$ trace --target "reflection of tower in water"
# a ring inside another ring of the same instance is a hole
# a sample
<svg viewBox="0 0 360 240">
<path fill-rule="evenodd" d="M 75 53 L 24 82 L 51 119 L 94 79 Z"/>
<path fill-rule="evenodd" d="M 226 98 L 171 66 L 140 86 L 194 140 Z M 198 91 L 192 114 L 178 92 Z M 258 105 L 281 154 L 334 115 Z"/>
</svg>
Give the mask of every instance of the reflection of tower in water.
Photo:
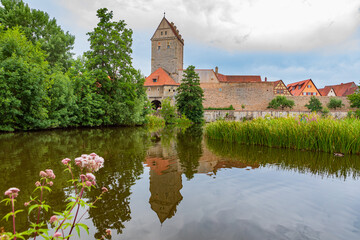
<svg viewBox="0 0 360 240">
<path fill-rule="evenodd" d="M 162 223 L 167 219 L 169 219 L 174 216 L 176 212 L 176 208 L 183 198 L 180 192 L 182 188 L 182 182 L 181 171 L 179 171 L 179 165 L 175 159 L 151 158 L 147 158 L 146 163 L 150 168 L 150 188 L 151 196 L 149 200 L 150 205 L 152 210 L 156 212 L 161 223 Z"/>
</svg>

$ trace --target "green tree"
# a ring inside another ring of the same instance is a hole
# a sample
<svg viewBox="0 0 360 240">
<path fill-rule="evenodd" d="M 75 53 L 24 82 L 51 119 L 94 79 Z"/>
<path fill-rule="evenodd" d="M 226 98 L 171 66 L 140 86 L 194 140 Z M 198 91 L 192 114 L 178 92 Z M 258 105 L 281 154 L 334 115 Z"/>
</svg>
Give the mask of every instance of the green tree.
<svg viewBox="0 0 360 240">
<path fill-rule="evenodd" d="M 71 80 L 73 89 L 75 95 L 76 109 L 75 114 L 74 125 L 79 126 L 98 126 L 102 124 L 103 116 L 105 112 L 103 110 L 105 103 L 103 96 L 98 93 L 98 84 L 86 67 L 84 58 L 79 58 L 74 61 L 71 67 L 68 71 L 67 74 Z"/>
<path fill-rule="evenodd" d="M 360 108 L 360 85 L 359 88 L 356 92 L 352 94 L 347 96 L 347 97 L 349 100 L 351 104 L 351 107 Z"/>
<path fill-rule="evenodd" d="M 319 99 L 313 96 L 310 99 L 309 103 L 304 106 L 307 107 L 311 112 L 318 111 L 316 112 L 322 111 L 322 104 Z"/>
<path fill-rule="evenodd" d="M 267 108 L 277 109 L 280 108 L 283 110 L 287 107 L 291 109 L 292 109 L 295 104 L 293 100 L 288 99 L 284 96 L 276 96 L 275 98 L 271 100 Z"/>
<path fill-rule="evenodd" d="M 16 27 L 12 30 L 4 31 L 0 27 L 0 130 L 12 131 L 17 129 L 24 130 L 45 128 L 49 126 L 48 117 L 48 111 L 46 106 L 49 102 L 49 98 L 46 93 L 46 84 L 48 64 L 45 60 L 45 53 L 40 48 L 39 44 L 33 45 Z"/>
<path fill-rule="evenodd" d="M 96 81 L 98 86 L 98 93 L 102 95 L 105 102 L 104 109 L 105 113 L 103 119 L 103 123 L 109 125 L 117 124 L 124 125 L 142 124 L 145 120 L 146 95 L 144 90 L 143 84 L 145 80 L 138 70 L 133 69 L 131 56 L 132 51 L 131 47 L 132 43 L 132 30 L 126 28 L 126 23 L 122 20 L 117 22 L 112 20 L 114 14 L 106 8 L 102 8 L 97 11 L 97 15 L 100 21 L 94 31 L 88 33 L 90 44 L 90 50 L 84 54 L 87 58 L 87 67 Z"/>
<path fill-rule="evenodd" d="M 162 103 L 162 108 L 161 106 L 160 114 L 164 119 L 166 124 L 172 124 L 176 123 L 176 106 L 171 105 L 171 103 L 169 99 L 164 99 Z"/>
<path fill-rule="evenodd" d="M 345 105 L 342 102 L 342 100 L 337 98 L 331 97 L 329 103 L 328 102 L 327 107 L 330 109 L 334 109 L 343 107 Z"/>
<path fill-rule="evenodd" d="M 184 71 L 183 79 L 181 83 L 178 89 L 177 88 L 178 93 L 176 96 L 177 105 L 179 112 L 195 123 L 199 123 L 203 122 L 203 115 L 204 111 L 202 103 L 204 94 L 202 89 L 200 86 L 200 82 L 198 74 L 194 71 L 195 67 L 191 65 Z"/>
<path fill-rule="evenodd" d="M 5 30 L 13 28 L 17 26 L 21 27 L 27 39 L 31 41 L 33 44 L 40 43 L 41 47 L 47 54 L 46 59 L 50 64 L 52 66 L 59 64 L 66 69 L 70 66 L 70 61 L 72 57 L 72 53 L 70 52 L 73 48 L 75 37 L 67 32 L 65 33 L 57 23 L 54 17 L 52 20 L 47 13 L 36 9 L 30 9 L 30 7 L 21 0 L 1 0 L 2 6 L 0 9 L 0 23 L 5 26 Z"/>
</svg>

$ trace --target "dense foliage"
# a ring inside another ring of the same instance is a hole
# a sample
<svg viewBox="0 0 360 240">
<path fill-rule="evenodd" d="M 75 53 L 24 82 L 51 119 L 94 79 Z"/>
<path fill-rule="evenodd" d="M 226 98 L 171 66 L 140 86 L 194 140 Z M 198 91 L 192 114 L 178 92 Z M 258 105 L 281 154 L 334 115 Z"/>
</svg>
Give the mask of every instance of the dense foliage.
<svg viewBox="0 0 360 240">
<path fill-rule="evenodd" d="M 351 153 L 356 154 L 360 153 L 360 140 L 358 136 L 360 135 L 360 121 L 356 119 L 335 120 L 330 118 L 320 118 L 316 115 L 308 116 L 304 115 L 297 118 L 292 117 L 272 119 L 266 119 L 260 118 L 250 121 L 241 122 L 219 121 L 207 124 L 205 130 L 206 136 L 210 138 L 231 142 L 247 144 L 298 149 L 318 151 L 331 152 Z"/>
<path fill-rule="evenodd" d="M 160 112 L 160 114 L 163 118 L 164 119 L 166 124 L 172 124 L 176 123 L 177 114 L 176 111 L 176 106 L 172 105 L 169 99 L 164 99 L 162 102 L 162 106 Z"/>
<path fill-rule="evenodd" d="M 286 108 L 288 108 L 292 109 L 295 104 L 293 100 L 288 99 L 284 96 L 276 96 L 275 98 L 271 100 L 267 108 L 277 109 L 280 108 L 283 110 Z"/>
<path fill-rule="evenodd" d="M 322 104 L 319 99 L 313 96 L 310 99 L 309 103 L 305 105 L 309 110 L 313 112 L 317 112 L 322 111 Z"/>
<path fill-rule="evenodd" d="M 195 67 L 191 65 L 184 71 L 183 78 L 181 84 L 178 89 L 178 94 L 176 95 L 176 99 L 177 105 L 179 112 L 195 123 L 199 123 L 203 122 L 203 115 L 204 111 L 202 103 L 204 94 L 202 89 L 200 86 L 200 82 L 198 74 L 194 71 Z"/>
<path fill-rule="evenodd" d="M 359 89 L 354 93 L 348 96 L 349 101 L 350 99 L 351 107 L 360 108 L 360 90 L 359 92 L 360 86 Z"/>
<path fill-rule="evenodd" d="M 88 33 L 90 37 L 90 50 L 76 60 L 71 59 L 71 51 L 74 40 L 73 36 L 63 31 L 56 23 L 55 19 L 50 20 L 48 14 L 38 10 L 30 9 L 23 1 L 13 0 L 2 0 L 3 5 L 0 9 L 0 131 L 28 130 L 76 126 L 131 125 L 144 124 L 146 115 L 150 110 L 143 84 L 144 78 L 139 71 L 133 68 L 131 59 L 132 31 L 126 28 L 124 21 L 112 22 L 112 13 L 105 9 L 98 9 L 99 24 L 92 32 Z"/>
<path fill-rule="evenodd" d="M 342 102 L 342 100 L 337 98 L 331 97 L 329 103 L 327 105 L 328 108 L 331 109 L 335 109 L 343 107 L 345 105 Z"/>
<path fill-rule="evenodd" d="M 105 102 L 103 106 L 104 113 L 103 118 L 103 124 L 110 125 L 116 124 L 127 125 L 141 124 L 144 123 L 146 112 L 146 93 L 143 86 L 145 79 L 141 76 L 140 72 L 132 67 L 132 60 L 130 55 L 132 51 L 131 47 L 132 43 L 132 29 L 127 29 L 124 21 L 112 21 L 113 15 L 112 11 L 108 11 L 105 7 L 97 11 L 99 22 L 93 32 L 88 33 L 90 44 L 90 51 L 85 53 L 87 60 L 86 65 L 92 77 L 96 79 L 97 91 L 103 98 Z"/>
<path fill-rule="evenodd" d="M 51 19 L 47 13 L 40 10 L 32 9 L 21 0 L 1 0 L 2 7 L 0 7 L 0 23 L 7 29 L 11 29 L 18 26 L 21 28 L 26 38 L 34 44 L 40 44 L 41 49 L 45 51 L 46 55 L 45 58 L 51 66 L 55 66 L 57 64 L 65 70 L 69 68 L 71 64 L 72 53 L 70 52 L 73 48 L 75 37 L 67 32 L 64 32 L 57 23 L 55 18 Z"/>
</svg>

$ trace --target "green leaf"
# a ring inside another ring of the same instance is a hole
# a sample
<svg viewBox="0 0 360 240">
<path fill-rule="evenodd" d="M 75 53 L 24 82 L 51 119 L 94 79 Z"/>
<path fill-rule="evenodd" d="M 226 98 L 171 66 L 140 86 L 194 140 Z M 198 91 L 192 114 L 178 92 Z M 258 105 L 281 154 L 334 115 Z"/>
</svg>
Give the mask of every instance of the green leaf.
<svg viewBox="0 0 360 240">
<path fill-rule="evenodd" d="M 13 213 L 11 212 L 7 214 L 1 219 L 6 219 L 7 222 L 9 220 L 7 219 L 11 216 L 13 216 Z"/>
<path fill-rule="evenodd" d="M 89 227 L 86 225 L 82 223 L 78 223 L 77 225 L 83 228 L 84 230 L 85 228 L 85 230 L 89 236 Z"/>
<path fill-rule="evenodd" d="M 75 225 L 75 228 L 78 234 L 78 235 L 80 239 L 80 230 L 78 225 Z"/>
<path fill-rule="evenodd" d="M 37 204 L 33 205 L 31 205 L 28 210 L 28 214 L 30 214 L 32 211 L 33 210 L 36 208 L 37 208 L 40 206 Z"/>
</svg>

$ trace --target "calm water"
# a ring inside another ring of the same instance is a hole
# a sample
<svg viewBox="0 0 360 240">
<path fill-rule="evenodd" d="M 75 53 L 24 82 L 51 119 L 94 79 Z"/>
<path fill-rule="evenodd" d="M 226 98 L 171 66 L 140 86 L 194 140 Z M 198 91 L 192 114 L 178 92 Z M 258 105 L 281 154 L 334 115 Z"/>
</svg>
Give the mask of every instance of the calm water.
<svg viewBox="0 0 360 240">
<path fill-rule="evenodd" d="M 19 208 L 26 201 L 34 188 L 40 170 L 52 168 L 57 176 L 54 182 L 53 192 L 46 197 L 55 211 L 62 210 L 64 200 L 72 194 L 67 182 L 69 175 L 64 171 L 60 160 L 66 157 L 73 159 L 83 153 L 96 152 L 105 159 L 105 167 L 96 174 L 98 186 L 107 186 L 110 190 L 98 204 L 98 208 L 91 209 L 84 222 L 91 228 L 89 236 L 82 232 L 82 239 L 100 238 L 108 227 L 113 230 L 113 239 L 248 239 L 308 239 L 345 240 L 360 239 L 360 156 L 333 157 L 329 154 L 286 150 L 228 144 L 204 139 L 200 128 L 193 127 L 185 130 L 167 129 L 152 132 L 142 128 L 117 128 L 70 130 L 61 130 L 0 135 L 0 180 L 2 193 L 9 187 L 19 187 L 21 191 L 18 200 Z M 17 223 L 20 229 L 28 228 L 29 221 L 34 221 L 34 216 L 28 217 L 24 214 L 20 214 Z M 85 197 L 90 203 L 100 193 L 94 190 Z M 2 216 L 10 210 L 1 203 L 0 212 Z M 0 226 L 10 229 L 9 223 L 0 220 Z M 52 214 L 48 213 L 44 218 L 49 219 Z"/>
</svg>

